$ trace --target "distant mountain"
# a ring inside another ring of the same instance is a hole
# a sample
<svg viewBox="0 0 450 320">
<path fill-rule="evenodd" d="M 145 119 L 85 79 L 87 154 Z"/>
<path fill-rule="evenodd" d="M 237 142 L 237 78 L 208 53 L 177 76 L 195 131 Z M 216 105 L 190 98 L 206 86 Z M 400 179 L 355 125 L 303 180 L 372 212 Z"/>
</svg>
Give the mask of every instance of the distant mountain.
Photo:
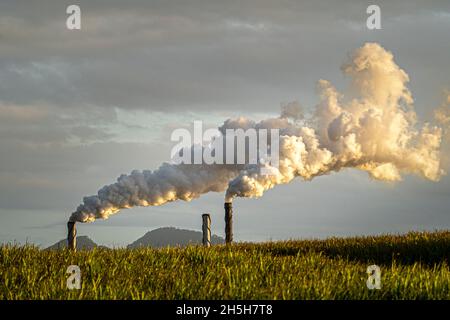
<svg viewBox="0 0 450 320">
<path fill-rule="evenodd" d="M 146 233 L 145 235 L 134 242 L 127 246 L 128 249 L 143 247 L 155 247 L 178 246 L 185 246 L 191 244 L 202 244 L 202 232 L 190 230 L 179 229 L 172 227 L 165 227 L 163 228 L 159 228 Z M 224 243 L 224 239 L 216 235 L 211 235 L 211 244 L 219 244 Z"/>
<path fill-rule="evenodd" d="M 202 232 L 190 230 L 180 229 L 172 227 L 162 227 L 148 232 L 143 236 L 126 247 L 129 249 L 143 247 L 156 247 L 154 248 L 172 246 L 186 246 L 190 244 L 202 244 Z M 97 247 L 102 248 L 106 248 L 108 247 L 98 245 L 87 236 L 77 236 L 77 249 L 89 250 Z M 67 248 L 67 239 L 63 239 L 49 247 L 45 250 L 55 250 Z M 224 243 L 224 239 L 216 235 L 211 235 L 211 244 L 220 244 Z"/>
<path fill-rule="evenodd" d="M 77 236 L 77 246 L 76 244 L 77 249 L 82 249 L 87 250 L 92 249 L 96 247 L 99 247 L 96 243 L 87 236 Z M 63 239 L 51 246 L 46 249 L 47 250 L 55 250 L 65 248 L 67 248 L 67 239 Z M 104 246 L 99 246 L 102 247 Z"/>
</svg>

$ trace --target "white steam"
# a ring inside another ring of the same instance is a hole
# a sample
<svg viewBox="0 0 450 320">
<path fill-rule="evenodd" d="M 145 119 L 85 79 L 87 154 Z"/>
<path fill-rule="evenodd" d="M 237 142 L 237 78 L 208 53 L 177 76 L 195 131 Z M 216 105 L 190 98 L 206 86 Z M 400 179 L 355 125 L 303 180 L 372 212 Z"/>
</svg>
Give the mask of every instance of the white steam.
<svg viewBox="0 0 450 320">
<path fill-rule="evenodd" d="M 342 70 L 351 80 L 351 93 L 345 96 L 338 92 L 327 80 L 320 80 L 317 85 L 320 100 L 311 117 L 306 118 L 297 102 L 283 106 L 281 116 L 257 122 L 244 118 L 226 120 L 219 131 L 239 128 L 280 129 L 280 152 L 278 169 L 264 163 L 265 168 L 271 171 L 271 175 L 261 174 L 261 165 L 175 165 L 165 163 L 155 171 L 134 171 L 129 175 L 121 175 L 116 183 L 103 187 L 96 196 L 85 197 L 83 202 L 71 216 L 72 221 L 86 222 L 106 217 L 122 209 L 137 206 L 154 206 L 177 200 L 189 201 L 209 192 L 226 192 L 226 200 L 230 201 L 235 197 L 260 197 L 267 190 L 279 184 L 288 183 L 297 177 L 306 180 L 346 168 L 354 168 L 367 171 L 371 178 L 386 181 L 400 181 L 402 174 L 414 174 L 436 182 L 444 173 L 440 166 L 440 150 L 442 129 L 429 123 L 419 124 L 413 106 L 413 98 L 406 85 L 409 80 L 408 75 L 395 64 L 392 54 L 376 43 L 367 43 L 353 53 L 349 62 L 343 65 Z M 450 122 L 450 112 L 444 108 L 435 112 L 436 119 L 445 124 Z"/>
</svg>

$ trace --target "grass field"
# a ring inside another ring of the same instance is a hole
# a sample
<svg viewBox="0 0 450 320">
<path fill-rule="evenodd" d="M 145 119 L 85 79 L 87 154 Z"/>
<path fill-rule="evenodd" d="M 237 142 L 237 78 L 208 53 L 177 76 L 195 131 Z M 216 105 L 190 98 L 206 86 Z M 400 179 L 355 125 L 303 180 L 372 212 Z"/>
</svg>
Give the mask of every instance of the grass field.
<svg viewBox="0 0 450 320">
<path fill-rule="evenodd" d="M 147 249 L 98 249 L 73 253 L 66 250 L 48 251 L 29 246 L 14 246 L 6 245 L 0 247 L 0 299 L 450 299 L 450 230 L 428 233 L 409 233 L 405 235 L 390 235 L 373 237 L 333 238 L 322 240 L 289 241 L 254 244 L 234 244 L 230 246 L 221 245 L 208 248 L 193 246 L 185 248 Z M 381 290 L 369 290 L 366 285 L 368 265 L 377 264 L 381 269 Z M 78 265 L 81 270 L 81 290 L 68 290 L 66 286 L 68 265 Z"/>
</svg>

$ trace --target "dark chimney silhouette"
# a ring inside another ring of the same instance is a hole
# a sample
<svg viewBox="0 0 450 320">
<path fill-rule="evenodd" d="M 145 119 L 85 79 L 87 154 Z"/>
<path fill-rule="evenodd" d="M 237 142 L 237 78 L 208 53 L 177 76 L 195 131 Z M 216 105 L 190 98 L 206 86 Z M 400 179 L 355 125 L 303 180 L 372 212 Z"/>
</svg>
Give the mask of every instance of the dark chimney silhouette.
<svg viewBox="0 0 450 320">
<path fill-rule="evenodd" d="M 67 223 L 68 231 L 68 238 L 67 236 L 68 244 L 68 248 L 75 251 L 76 249 L 76 235 L 77 233 L 75 223 L 74 221 L 70 221 Z"/>
<path fill-rule="evenodd" d="M 233 239 L 232 220 L 232 215 L 233 213 L 232 208 L 232 204 L 231 202 L 227 202 L 224 204 L 225 212 L 225 243 L 228 244 L 232 243 Z"/>
</svg>

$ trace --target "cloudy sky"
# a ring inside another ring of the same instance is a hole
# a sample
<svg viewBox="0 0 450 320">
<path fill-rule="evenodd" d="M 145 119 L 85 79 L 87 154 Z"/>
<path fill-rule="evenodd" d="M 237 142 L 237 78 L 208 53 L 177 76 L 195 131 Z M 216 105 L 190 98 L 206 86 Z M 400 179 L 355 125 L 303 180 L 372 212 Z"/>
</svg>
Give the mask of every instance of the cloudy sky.
<svg viewBox="0 0 450 320">
<path fill-rule="evenodd" d="M 137 169 L 155 169 L 170 158 L 170 133 L 176 128 L 192 126 L 194 120 L 202 120 L 210 126 L 220 125 L 225 119 L 242 115 L 257 119 L 279 113 L 281 104 L 298 100 L 308 111 L 319 101 L 315 90 L 317 79 L 327 79 L 339 88 L 345 88 L 348 82 L 339 69 L 350 52 L 367 42 L 377 42 L 394 54 L 396 63 L 408 73 L 416 110 L 420 120 L 430 119 L 433 109 L 440 105 L 446 90 L 450 89 L 450 4 L 449 0 L 367 1 L 268 1 L 264 0 L 224 1 L 177 0 L 145 1 L 77 1 L 81 8 L 82 30 L 68 30 L 66 9 L 73 1 L 0 1 L 0 242 L 30 242 L 45 246 L 65 237 L 67 219 L 85 196 L 95 194 L 100 187 L 114 182 L 119 175 Z M 240 199 L 235 200 L 235 239 L 241 241 L 260 241 L 274 239 L 304 238 L 450 228 L 450 177 L 446 176 L 438 182 L 425 181 L 416 177 L 405 177 L 401 183 L 389 184 L 370 180 L 365 173 L 347 169 L 337 174 L 320 177 L 310 182 L 297 181 L 274 189 L 258 200 Z M 223 236 L 223 194 L 211 194 L 189 203 L 178 202 L 159 207 L 139 208 L 124 211 L 108 220 L 79 225 L 78 232 L 106 245 L 125 245 L 160 225 L 200 230 L 202 213 L 211 212 L 213 232 Z M 368 30 L 366 8 L 370 3 L 381 6 L 382 30 Z"/>
</svg>

